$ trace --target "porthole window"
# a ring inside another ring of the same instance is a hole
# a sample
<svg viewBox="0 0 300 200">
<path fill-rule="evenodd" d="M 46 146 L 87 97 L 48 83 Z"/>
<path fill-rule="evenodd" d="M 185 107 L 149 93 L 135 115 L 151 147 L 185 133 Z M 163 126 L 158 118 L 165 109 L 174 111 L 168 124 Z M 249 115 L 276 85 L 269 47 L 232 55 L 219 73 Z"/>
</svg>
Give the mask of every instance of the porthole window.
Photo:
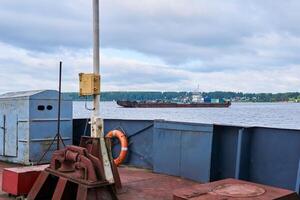
<svg viewBox="0 0 300 200">
<path fill-rule="evenodd" d="M 47 108 L 47 110 L 52 110 L 53 108 L 53 106 L 52 105 L 48 105 Z"/>
<path fill-rule="evenodd" d="M 40 111 L 44 111 L 45 110 L 45 106 L 43 105 L 38 105 L 37 109 Z"/>
</svg>

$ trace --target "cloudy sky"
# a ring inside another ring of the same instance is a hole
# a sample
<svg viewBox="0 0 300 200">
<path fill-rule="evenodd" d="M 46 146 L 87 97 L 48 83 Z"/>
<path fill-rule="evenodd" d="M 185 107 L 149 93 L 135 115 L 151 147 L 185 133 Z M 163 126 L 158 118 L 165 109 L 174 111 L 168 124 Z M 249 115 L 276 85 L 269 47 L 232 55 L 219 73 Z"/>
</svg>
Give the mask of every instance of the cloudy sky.
<svg viewBox="0 0 300 200">
<path fill-rule="evenodd" d="M 106 91 L 110 90 L 119 91 L 153 90 L 171 91 L 192 90 L 199 85 L 202 91 L 212 91 L 275 92 L 300 91 L 300 28 L 299 24 L 300 14 L 300 0 L 294 0 L 228 0 L 224 1 L 212 0 L 101 0 L 101 61 L 102 89 Z M 1 0 L 0 5 L 0 92 L 35 89 L 56 89 L 58 63 L 61 59 L 64 63 L 63 91 L 78 91 L 78 72 L 92 72 L 92 0 L 28 0 L 24 1 L 16 0 Z"/>
</svg>

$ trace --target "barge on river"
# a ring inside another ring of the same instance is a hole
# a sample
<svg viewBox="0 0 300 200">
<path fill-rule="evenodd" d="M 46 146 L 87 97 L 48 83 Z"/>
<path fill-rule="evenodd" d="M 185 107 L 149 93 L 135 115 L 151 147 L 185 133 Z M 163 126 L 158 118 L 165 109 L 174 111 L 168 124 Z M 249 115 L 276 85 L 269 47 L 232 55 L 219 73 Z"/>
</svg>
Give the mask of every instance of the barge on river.
<svg viewBox="0 0 300 200">
<path fill-rule="evenodd" d="M 227 108 L 231 106 L 231 102 L 229 101 L 224 102 L 220 103 L 209 103 L 205 102 L 197 103 L 191 102 L 193 103 L 177 103 L 169 102 L 151 101 L 117 101 L 117 104 L 120 106 L 128 108 L 205 108 L 209 107 L 218 108 Z"/>
</svg>

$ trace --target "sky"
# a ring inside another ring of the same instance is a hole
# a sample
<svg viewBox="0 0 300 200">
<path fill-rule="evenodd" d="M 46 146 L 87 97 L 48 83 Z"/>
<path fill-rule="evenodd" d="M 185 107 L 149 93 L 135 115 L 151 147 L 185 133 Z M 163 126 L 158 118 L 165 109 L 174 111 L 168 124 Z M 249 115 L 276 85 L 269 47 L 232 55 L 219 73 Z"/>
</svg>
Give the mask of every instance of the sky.
<svg viewBox="0 0 300 200">
<path fill-rule="evenodd" d="M 100 12 L 101 70 L 102 82 L 101 87 L 103 91 L 193 91 L 198 85 L 201 91 L 271 92 L 285 92 L 300 91 L 300 28 L 299 24 L 300 14 L 300 0 L 294 0 L 228 0 L 224 1 L 212 0 L 100 0 Z M 43 89 L 57 89 L 58 71 L 59 60 L 63 60 L 63 91 L 78 91 L 78 72 L 92 72 L 92 0 L 28 0 L 24 1 L 14 0 L 1 0 L 0 7 L 0 93 L 11 91 Z"/>
</svg>

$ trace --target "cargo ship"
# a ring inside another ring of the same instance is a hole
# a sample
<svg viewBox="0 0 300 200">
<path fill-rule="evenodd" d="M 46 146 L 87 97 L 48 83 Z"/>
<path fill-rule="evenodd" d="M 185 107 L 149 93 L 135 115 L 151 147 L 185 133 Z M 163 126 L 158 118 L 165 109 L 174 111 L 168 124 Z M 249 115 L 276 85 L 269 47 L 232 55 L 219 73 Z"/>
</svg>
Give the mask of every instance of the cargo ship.
<svg viewBox="0 0 300 200">
<path fill-rule="evenodd" d="M 200 92 L 194 92 L 190 100 L 189 100 L 187 96 L 184 100 L 185 101 L 178 102 L 164 101 L 160 100 L 152 101 L 138 101 L 118 100 L 116 103 L 120 106 L 128 108 L 206 108 L 210 107 L 217 108 L 227 108 L 231 106 L 231 102 L 223 99 L 212 99 L 208 97 L 204 98 L 202 98 L 202 96 Z"/>
<path fill-rule="evenodd" d="M 229 101 L 218 103 L 201 102 L 197 103 L 197 102 L 186 103 L 182 103 L 154 101 L 117 101 L 117 104 L 120 106 L 128 108 L 206 108 L 210 107 L 217 108 L 227 108 L 231 106 L 231 102 Z"/>
</svg>

